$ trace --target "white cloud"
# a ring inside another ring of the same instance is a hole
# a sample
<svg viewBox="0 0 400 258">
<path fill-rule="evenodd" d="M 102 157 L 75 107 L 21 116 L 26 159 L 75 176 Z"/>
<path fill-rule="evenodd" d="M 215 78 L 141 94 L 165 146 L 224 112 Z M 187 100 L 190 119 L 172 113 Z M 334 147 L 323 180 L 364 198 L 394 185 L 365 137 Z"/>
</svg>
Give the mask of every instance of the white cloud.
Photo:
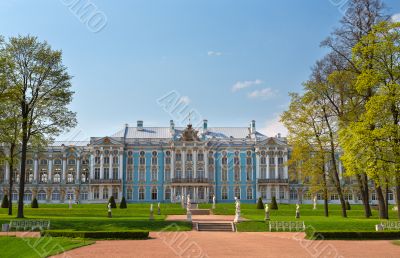
<svg viewBox="0 0 400 258">
<path fill-rule="evenodd" d="M 259 98 L 266 99 L 271 97 L 276 96 L 276 91 L 270 88 L 266 88 L 259 90 L 255 90 L 249 93 L 248 92 L 248 97 L 251 98 Z"/>
<path fill-rule="evenodd" d="M 250 87 L 254 85 L 258 85 L 262 83 L 262 81 L 258 79 L 251 81 L 239 81 L 235 83 L 232 87 L 232 91 L 235 92 L 240 90 L 246 88 Z"/>
<path fill-rule="evenodd" d="M 280 122 L 280 116 L 279 114 L 275 114 L 273 118 L 268 120 L 264 123 L 264 125 L 259 131 L 267 136 L 272 137 L 276 136 L 279 132 L 283 137 L 287 136 L 288 132 L 284 125 Z"/>
<path fill-rule="evenodd" d="M 207 54 L 209 56 L 221 56 L 224 54 L 222 52 L 216 51 L 208 51 Z"/>
<path fill-rule="evenodd" d="M 180 102 L 186 105 L 188 105 L 191 101 L 191 99 L 187 96 L 183 96 L 180 98 Z"/>
<path fill-rule="evenodd" d="M 393 15 L 392 16 L 391 18 L 392 22 L 400 22 L 400 13 L 398 13 Z"/>
</svg>

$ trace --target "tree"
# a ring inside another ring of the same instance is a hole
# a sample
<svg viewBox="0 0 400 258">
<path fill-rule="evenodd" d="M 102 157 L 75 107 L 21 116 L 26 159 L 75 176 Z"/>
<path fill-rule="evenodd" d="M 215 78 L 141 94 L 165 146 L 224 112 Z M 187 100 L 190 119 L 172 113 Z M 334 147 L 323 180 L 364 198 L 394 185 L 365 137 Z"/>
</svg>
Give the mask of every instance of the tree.
<svg viewBox="0 0 400 258">
<path fill-rule="evenodd" d="M 257 205 L 257 209 L 264 209 L 264 205 L 261 196 L 258 200 Z"/>
<path fill-rule="evenodd" d="M 120 204 L 119 208 L 120 206 L 120 209 L 126 209 L 127 208 L 127 204 L 124 195 L 121 200 Z"/>
<path fill-rule="evenodd" d="M 62 63 L 62 53 L 51 49 L 47 42 L 39 42 L 37 38 L 32 36 L 20 36 L 16 37 L 11 37 L 4 47 L 0 49 L 1 55 L 9 61 L 7 67 L 9 72 L 6 75 L 9 85 L 15 89 L 21 123 L 21 159 L 18 210 L 17 218 L 24 218 L 23 206 L 23 197 L 25 189 L 25 176 L 27 152 L 30 143 L 33 137 L 43 142 L 52 140 L 52 138 L 63 131 L 76 125 L 76 114 L 68 109 L 68 105 L 71 103 L 73 92 L 70 90 L 71 86 L 71 76 L 67 73 L 67 69 Z"/>
<path fill-rule="evenodd" d="M 111 204 L 111 208 L 116 208 L 117 207 L 116 204 L 114 196 L 112 196 L 108 199 L 110 200 L 107 202 Z"/>
<path fill-rule="evenodd" d="M 8 196 L 5 194 L 3 197 L 3 199 L 1 203 L 1 208 L 8 208 L 9 206 Z"/>
<path fill-rule="evenodd" d="M 36 198 L 35 197 L 32 201 L 31 206 L 31 208 L 39 208 L 38 202 Z"/>
<path fill-rule="evenodd" d="M 276 199 L 276 198 L 277 197 L 273 196 L 271 201 L 270 208 L 272 210 L 278 210 L 278 205 Z"/>
</svg>

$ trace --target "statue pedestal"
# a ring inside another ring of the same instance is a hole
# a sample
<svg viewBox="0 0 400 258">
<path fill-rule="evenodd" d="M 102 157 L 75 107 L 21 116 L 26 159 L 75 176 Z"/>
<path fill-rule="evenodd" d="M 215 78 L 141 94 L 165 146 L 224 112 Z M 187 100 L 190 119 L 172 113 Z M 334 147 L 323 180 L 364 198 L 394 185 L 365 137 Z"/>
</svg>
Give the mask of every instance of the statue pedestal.
<svg viewBox="0 0 400 258">
<path fill-rule="evenodd" d="M 271 213 L 267 212 L 265 214 L 265 220 L 270 220 L 270 214 Z"/>
<path fill-rule="evenodd" d="M 161 215 L 161 212 L 159 207 L 157 213 L 159 215 Z"/>
<path fill-rule="evenodd" d="M 154 216 L 152 211 L 151 210 L 149 220 L 154 220 Z"/>
<path fill-rule="evenodd" d="M 234 220 L 234 223 L 237 223 L 241 221 L 240 214 L 240 212 L 236 212 Z"/>
<path fill-rule="evenodd" d="M 112 218 L 112 212 L 110 211 L 108 211 L 108 218 Z"/>
<path fill-rule="evenodd" d="M 296 217 L 294 218 L 299 219 L 300 217 L 300 212 L 296 211 Z"/>
<path fill-rule="evenodd" d="M 188 209 L 187 216 L 187 220 L 188 222 L 192 222 L 192 215 L 190 211 Z"/>
</svg>

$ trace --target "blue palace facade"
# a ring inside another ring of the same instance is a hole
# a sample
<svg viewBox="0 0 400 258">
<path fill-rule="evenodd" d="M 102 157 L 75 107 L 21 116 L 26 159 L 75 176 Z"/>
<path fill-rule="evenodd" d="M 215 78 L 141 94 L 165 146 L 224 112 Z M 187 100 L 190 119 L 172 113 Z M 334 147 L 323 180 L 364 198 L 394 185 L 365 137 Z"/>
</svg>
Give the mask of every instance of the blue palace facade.
<svg viewBox="0 0 400 258">
<path fill-rule="evenodd" d="M 286 165 L 289 150 L 284 137 L 267 137 L 257 131 L 255 120 L 248 127 L 208 127 L 208 123 L 205 119 L 201 128 L 193 128 L 190 124 L 186 127 L 176 127 L 171 119 L 169 127 L 145 127 L 142 121 L 138 121 L 136 128 L 126 125 L 123 129 L 108 137 L 92 137 L 89 142 L 56 142 L 41 151 L 30 153 L 27 163 L 25 202 L 31 201 L 35 196 L 39 202 L 52 203 L 64 203 L 70 199 L 82 203 L 90 203 L 105 202 L 111 195 L 119 201 L 124 195 L 128 202 L 179 202 L 178 196 L 190 194 L 195 203 L 209 202 L 214 194 L 218 202 L 232 202 L 236 196 L 244 202 L 255 202 L 259 196 L 266 200 L 274 196 L 282 202 L 288 202 L 289 195 L 288 169 Z M 0 195 L 8 194 L 8 165 L 3 162 L 0 172 Z M 14 176 L 16 184 L 11 196 L 16 201 L 18 194 L 19 171 L 15 171 Z"/>
</svg>

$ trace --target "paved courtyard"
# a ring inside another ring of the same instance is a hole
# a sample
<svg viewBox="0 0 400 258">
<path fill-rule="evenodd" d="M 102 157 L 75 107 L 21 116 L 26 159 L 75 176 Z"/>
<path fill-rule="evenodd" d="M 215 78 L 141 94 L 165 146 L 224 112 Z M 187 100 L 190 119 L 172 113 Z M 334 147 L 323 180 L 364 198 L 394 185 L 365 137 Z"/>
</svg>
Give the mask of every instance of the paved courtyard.
<svg viewBox="0 0 400 258">
<path fill-rule="evenodd" d="M 361 257 L 365 258 L 370 257 L 400 257 L 400 246 L 393 245 L 390 241 L 314 241 L 304 240 L 304 233 L 252 233 L 204 232 L 191 231 L 189 232 L 154 232 L 150 233 L 151 239 L 147 240 L 99 241 L 90 246 L 84 247 L 70 251 L 57 257 L 63 258 L 68 257 L 72 258 L 109 257 L 297 257 Z"/>
</svg>

